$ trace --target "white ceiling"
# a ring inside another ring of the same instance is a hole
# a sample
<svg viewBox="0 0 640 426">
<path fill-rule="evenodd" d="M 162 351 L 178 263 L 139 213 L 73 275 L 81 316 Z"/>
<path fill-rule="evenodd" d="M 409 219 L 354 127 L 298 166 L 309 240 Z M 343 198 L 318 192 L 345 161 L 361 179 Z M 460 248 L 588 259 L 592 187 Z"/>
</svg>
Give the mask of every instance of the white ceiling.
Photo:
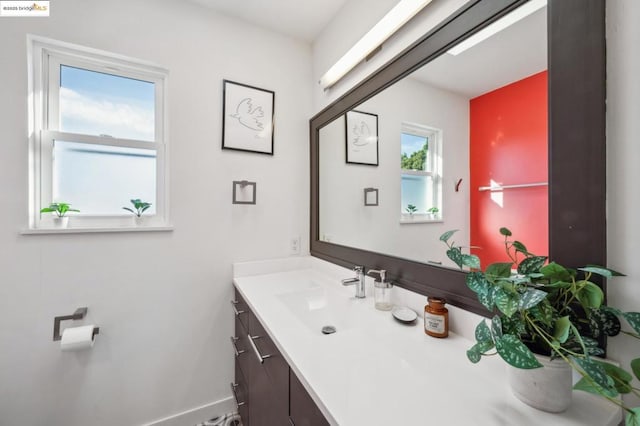
<svg viewBox="0 0 640 426">
<path fill-rule="evenodd" d="M 295 38 L 311 42 L 315 39 L 340 9 L 347 0 L 191 0 L 222 13 Z"/>
<path fill-rule="evenodd" d="M 546 7 L 545 7 L 512 25 L 457 56 L 444 54 L 413 73 L 411 77 L 436 87 L 472 98 L 547 69 L 547 38 Z"/>
</svg>

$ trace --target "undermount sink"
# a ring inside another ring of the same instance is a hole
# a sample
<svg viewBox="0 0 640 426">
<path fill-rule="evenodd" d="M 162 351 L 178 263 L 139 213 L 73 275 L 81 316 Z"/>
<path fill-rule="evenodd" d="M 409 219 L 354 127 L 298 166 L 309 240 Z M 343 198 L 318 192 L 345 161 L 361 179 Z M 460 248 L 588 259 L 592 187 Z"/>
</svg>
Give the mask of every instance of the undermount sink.
<svg viewBox="0 0 640 426">
<path fill-rule="evenodd" d="M 336 333 L 352 328 L 355 316 L 352 305 L 355 301 L 339 291 L 334 291 L 324 286 L 318 285 L 300 290 L 282 294 L 277 296 L 287 309 L 294 314 L 297 319 L 315 333 L 321 334 L 324 326 L 332 326 L 336 328 Z"/>
</svg>

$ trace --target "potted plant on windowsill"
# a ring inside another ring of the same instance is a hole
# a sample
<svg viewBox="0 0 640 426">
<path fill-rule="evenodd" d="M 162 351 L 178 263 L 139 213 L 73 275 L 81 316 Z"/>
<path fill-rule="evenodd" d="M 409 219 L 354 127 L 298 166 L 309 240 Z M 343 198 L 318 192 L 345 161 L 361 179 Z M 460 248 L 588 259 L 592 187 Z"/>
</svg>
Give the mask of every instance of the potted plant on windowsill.
<svg viewBox="0 0 640 426">
<path fill-rule="evenodd" d="M 150 208 L 152 204 L 141 200 L 142 199 L 131 199 L 130 201 L 133 206 L 133 209 L 129 207 L 122 207 L 123 209 L 128 211 L 132 213 L 134 218 L 135 224 L 139 225 L 143 224 L 143 213 Z"/>
<path fill-rule="evenodd" d="M 72 209 L 68 203 L 60 202 L 52 203 L 47 207 L 41 209 L 39 213 L 54 213 L 53 220 L 53 228 L 67 228 L 68 224 L 69 217 L 67 216 L 67 212 L 80 212 L 76 209 Z"/>
<path fill-rule="evenodd" d="M 412 204 L 408 204 L 406 208 L 406 212 L 409 214 L 410 218 L 413 218 L 413 214 L 418 210 L 416 206 Z"/>
<path fill-rule="evenodd" d="M 427 212 L 429 214 L 431 219 L 437 219 L 439 211 L 439 208 L 434 206 L 428 209 Z"/>
<path fill-rule="evenodd" d="M 448 247 L 447 256 L 461 268 L 468 267 L 471 271 L 466 278 L 466 283 L 486 308 L 495 313 L 488 325 L 485 319 L 475 329 L 476 344 L 466 352 L 470 362 L 477 363 L 483 356 L 498 355 L 519 373 L 527 370 L 533 374 L 547 372 L 553 369 L 541 366 L 540 355 L 548 357 L 550 362 L 572 368 L 583 377 L 573 388 L 599 395 L 624 409 L 627 415 L 627 425 L 640 425 L 640 407 L 627 407 L 617 395 L 630 393 L 640 396 L 640 391 L 631 385 L 633 377 L 627 370 L 593 358 L 604 353 L 595 339 L 602 335 L 615 336 L 621 333 L 640 339 L 640 313 L 623 311 L 603 305 L 604 293 L 591 279 L 595 274 L 607 278 L 623 275 L 608 268 L 590 265 L 576 269 L 566 268 L 554 262 L 547 263 L 547 257 L 533 255 L 521 242 L 509 239 L 512 235 L 508 229 L 502 227 L 499 232 L 504 238 L 505 248 L 509 261 L 491 264 L 482 272 L 479 258 L 472 254 L 463 253 L 463 248 L 450 241 L 456 230 L 445 232 L 440 238 Z M 548 391 L 540 388 L 542 381 L 538 378 L 523 386 L 512 383 L 514 394 L 526 403 L 540 409 L 555 412 L 563 411 L 570 404 L 571 378 L 568 374 L 568 400 L 563 396 L 550 396 Z M 636 378 L 640 379 L 640 357 L 632 361 L 630 367 Z M 555 406 L 542 406 L 538 396 L 547 396 Z M 635 331 L 622 331 L 621 318 Z M 532 391 L 533 395 L 523 395 L 527 391 Z M 565 404 L 555 404 L 563 398 Z"/>
</svg>

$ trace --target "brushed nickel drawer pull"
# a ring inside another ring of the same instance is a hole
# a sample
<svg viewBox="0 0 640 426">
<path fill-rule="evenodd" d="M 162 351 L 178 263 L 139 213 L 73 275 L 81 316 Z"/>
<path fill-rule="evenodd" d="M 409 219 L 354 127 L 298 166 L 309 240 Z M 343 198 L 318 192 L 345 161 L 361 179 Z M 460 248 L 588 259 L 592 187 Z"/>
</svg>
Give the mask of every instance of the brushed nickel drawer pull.
<svg viewBox="0 0 640 426">
<path fill-rule="evenodd" d="M 243 405 L 245 405 L 245 402 L 239 402 L 237 397 L 236 390 L 236 389 L 239 385 L 235 383 L 230 383 L 232 394 L 235 401 L 235 403 L 238 408 Z"/>
<path fill-rule="evenodd" d="M 232 336 L 230 338 L 235 354 L 235 355 L 237 358 L 240 354 L 245 353 L 245 350 L 238 350 L 236 343 L 239 339 L 238 337 Z"/>
<path fill-rule="evenodd" d="M 241 314 L 245 313 L 247 311 L 241 310 L 237 310 L 236 305 L 238 305 L 239 302 L 235 300 L 230 301 L 230 302 L 235 315 L 238 316 Z"/>
<path fill-rule="evenodd" d="M 260 336 L 253 336 L 247 335 L 248 338 L 258 359 L 261 364 L 264 363 L 264 360 L 269 358 L 273 356 L 269 354 L 267 355 L 262 355 L 255 344 L 254 340 L 259 339 L 262 337 Z"/>
</svg>

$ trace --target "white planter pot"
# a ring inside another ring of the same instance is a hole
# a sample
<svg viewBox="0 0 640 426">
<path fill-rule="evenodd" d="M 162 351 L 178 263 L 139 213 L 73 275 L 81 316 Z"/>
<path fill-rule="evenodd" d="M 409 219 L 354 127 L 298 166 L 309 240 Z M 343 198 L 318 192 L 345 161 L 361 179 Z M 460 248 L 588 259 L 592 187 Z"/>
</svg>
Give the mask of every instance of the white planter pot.
<svg viewBox="0 0 640 426">
<path fill-rule="evenodd" d="M 139 216 L 135 215 L 134 214 L 133 219 L 135 226 L 145 226 L 147 222 L 147 218 L 144 216 Z"/>
<path fill-rule="evenodd" d="M 541 368 L 525 370 L 508 366 L 508 378 L 513 394 L 520 400 L 528 405 L 540 410 L 553 413 L 563 412 L 570 406 L 572 397 L 572 370 L 569 364 L 560 359 L 551 360 L 548 356 L 535 355 L 543 367 Z"/>
<path fill-rule="evenodd" d="M 58 229 L 67 228 L 68 226 L 69 217 L 67 216 L 60 217 L 56 216 L 55 215 L 52 219 L 53 227 Z"/>
</svg>

